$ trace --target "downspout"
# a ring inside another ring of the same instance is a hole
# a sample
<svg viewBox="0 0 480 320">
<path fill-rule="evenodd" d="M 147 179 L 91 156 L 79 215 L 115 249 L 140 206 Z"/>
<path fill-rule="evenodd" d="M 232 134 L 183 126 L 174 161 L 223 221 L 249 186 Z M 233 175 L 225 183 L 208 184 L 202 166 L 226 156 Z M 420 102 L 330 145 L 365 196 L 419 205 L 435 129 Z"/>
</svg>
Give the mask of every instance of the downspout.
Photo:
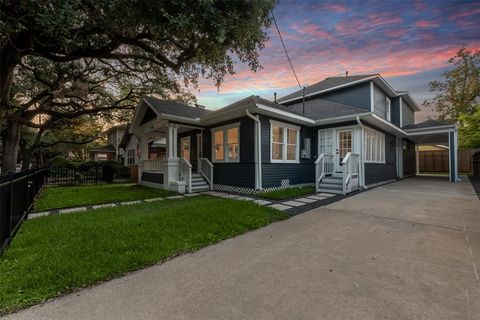
<svg viewBox="0 0 480 320">
<path fill-rule="evenodd" d="M 365 153 L 364 146 L 364 130 L 365 126 L 361 123 L 359 115 L 358 117 L 357 115 L 356 120 L 359 127 L 360 125 L 361 130 L 360 141 L 360 163 L 361 163 L 360 167 L 361 171 L 360 178 L 361 176 L 361 187 L 365 189 L 367 189 L 367 187 L 365 183 L 365 174 L 364 155 L 364 151 Z"/>
<path fill-rule="evenodd" d="M 253 119 L 257 126 L 256 127 L 256 134 L 257 150 L 256 154 L 257 156 L 255 160 L 257 170 L 256 171 L 256 189 L 261 190 L 262 188 L 262 163 L 261 158 L 262 160 L 261 149 L 261 123 L 258 117 L 253 116 L 247 108 L 246 111 L 246 115 L 252 119 Z"/>
</svg>

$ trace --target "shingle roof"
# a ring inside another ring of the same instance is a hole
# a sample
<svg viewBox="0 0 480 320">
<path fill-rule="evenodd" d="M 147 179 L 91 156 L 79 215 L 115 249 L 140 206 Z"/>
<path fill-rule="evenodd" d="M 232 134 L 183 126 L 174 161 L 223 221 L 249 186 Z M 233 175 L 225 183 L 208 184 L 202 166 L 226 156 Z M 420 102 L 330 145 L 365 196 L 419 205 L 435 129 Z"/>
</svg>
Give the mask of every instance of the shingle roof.
<svg viewBox="0 0 480 320">
<path fill-rule="evenodd" d="M 342 77 L 329 77 L 323 80 L 305 88 L 305 93 L 306 95 L 320 91 L 326 90 L 331 88 L 350 83 L 356 81 L 375 76 L 375 74 L 370 74 L 368 75 L 361 75 Z M 280 102 L 285 101 L 292 99 L 302 97 L 302 91 L 298 90 L 277 100 Z"/>
<path fill-rule="evenodd" d="M 145 96 L 144 99 L 147 103 L 159 113 L 163 113 L 167 114 L 195 119 L 197 118 L 201 118 L 208 114 L 212 112 L 212 111 L 202 108 L 194 107 L 181 103 L 164 100 L 153 97 Z"/>
<path fill-rule="evenodd" d="M 304 116 L 316 120 L 326 119 L 330 118 L 343 116 L 359 114 L 368 112 L 367 110 L 343 104 L 333 102 L 322 99 L 314 99 L 305 101 L 305 112 Z M 302 101 L 289 106 L 293 111 L 297 113 L 302 114 L 303 105 Z"/>
<path fill-rule="evenodd" d="M 433 120 L 431 119 L 420 123 L 414 124 L 410 124 L 402 127 L 402 129 L 407 129 L 405 130 L 414 129 L 419 129 L 435 127 L 442 126 L 453 125 L 453 124 L 443 121 L 437 120 Z"/>
<path fill-rule="evenodd" d="M 232 109 L 245 106 L 249 106 L 257 104 L 265 105 L 265 106 L 281 110 L 286 112 L 290 112 L 298 115 L 302 115 L 296 111 L 292 111 L 291 108 L 275 103 L 271 101 L 255 95 L 251 95 L 251 96 L 235 102 L 225 107 L 218 110 L 218 111 L 222 111 L 228 109 Z"/>
</svg>

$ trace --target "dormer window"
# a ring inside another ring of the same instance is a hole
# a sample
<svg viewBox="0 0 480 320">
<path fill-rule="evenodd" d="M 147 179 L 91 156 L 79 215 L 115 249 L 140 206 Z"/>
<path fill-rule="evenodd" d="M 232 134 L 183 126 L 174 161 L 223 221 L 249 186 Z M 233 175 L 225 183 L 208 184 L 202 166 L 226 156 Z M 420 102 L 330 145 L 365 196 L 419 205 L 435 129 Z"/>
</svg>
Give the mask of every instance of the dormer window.
<svg viewBox="0 0 480 320">
<path fill-rule="evenodd" d="M 391 101 L 387 96 L 386 98 L 386 102 L 385 106 L 386 110 L 386 119 L 389 121 L 391 121 Z"/>
</svg>

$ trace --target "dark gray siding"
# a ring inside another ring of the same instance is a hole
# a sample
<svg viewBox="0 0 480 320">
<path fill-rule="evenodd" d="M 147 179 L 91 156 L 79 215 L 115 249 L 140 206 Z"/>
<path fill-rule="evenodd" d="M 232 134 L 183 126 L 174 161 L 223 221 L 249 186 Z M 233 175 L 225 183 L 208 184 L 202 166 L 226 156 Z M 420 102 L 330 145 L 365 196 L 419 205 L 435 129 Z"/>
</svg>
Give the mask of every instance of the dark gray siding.
<svg viewBox="0 0 480 320">
<path fill-rule="evenodd" d="M 319 95 L 319 98 L 360 108 L 365 109 L 367 112 L 371 110 L 370 91 L 370 83 L 363 83 L 357 85 L 325 94 Z"/>
<path fill-rule="evenodd" d="M 396 137 L 378 128 L 367 123 L 365 125 L 377 131 L 381 132 L 385 134 L 385 163 L 365 163 L 365 182 L 367 186 L 373 184 L 382 182 L 392 180 L 397 178 L 396 165 Z"/>
<path fill-rule="evenodd" d="M 400 127 L 400 101 L 401 97 L 396 97 L 391 100 L 391 122 L 395 124 L 396 126 Z"/>
<path fill-rule="evenodd" d="M 403 147 L 403 175 L 406 176 L 414 175 L 416 172 L 416 161 L 415 144 L 411 141 L 407 139 L 403 139 L 402 143 Z"/>
<path fill-rule="evenodd" d="M 414 124 L 415 122 L 414 116 L 414 112 L 410 107 L 406 101 L 402 99 L 402 126 L 405 126 L 409 124 Z"/>
<path fill-rule="evenodd" d="M 270 118 L 260 115 L 261 124 L 262 156 L 262 187 L 264 188 L 280 186 L 283 179 L 284 180 L 288 180 L 291 185 L 296 184 L 313 183 L 315 178 L 314 167 L 314 163 L 317 152 L 317 129 L 313 128 L 300 126 L 300 150 L 303 149 L 304 138 L 311 138 L 311 155 L 310 159 L 304 159 L 300 158 L 300 163 L 270 163 Z M 288 123 L 287 121 L 272 119 L 279 122 Z"/>
<path fill-rule="evenodd" d="M 386 119 L 386 99 L 387 95 L 378 86 L 374 84 L 374 114 L 382 118 L 382 119 Z"/>
<path fill-rule="evenodd" d="M 254 136 L 254 124 L 253 120 L 247 117 L 243 117 L 238 119 L 232 120 L 224 123 L 220 123 L 207 128 L 204 130 L 203 141 L 203 155 L 212 162 L 211 147 L 212 142 L 211 137 L 211 128 L 220 127 L 228 124 L 240 122 L 240 138 L 239 136 L 240 159 L 240 163 L 213 163 L 214 167 L 214 183 L 219 184 L 243 187 L 254 188 L 255 186 L 255 174 L 254 151 L 255 147 Z"/>
</svg>

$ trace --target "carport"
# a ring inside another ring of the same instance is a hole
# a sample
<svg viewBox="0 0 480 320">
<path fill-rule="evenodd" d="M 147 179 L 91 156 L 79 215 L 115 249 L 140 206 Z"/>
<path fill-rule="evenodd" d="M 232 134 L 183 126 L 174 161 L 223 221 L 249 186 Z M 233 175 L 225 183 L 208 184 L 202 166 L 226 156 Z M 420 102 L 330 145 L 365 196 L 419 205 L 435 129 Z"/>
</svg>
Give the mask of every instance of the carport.
<svg viewBox="0 0 480 320">
<path fill-rule="evenodd" d="M 435 120 L 429 120 L 424 122 L 416 124 L 408 125 L 402 128 L 407 134 L 408 139 L 415 143 L 416 167 L 416 174 L 419 175 L 419 154 L 418 147 L 421 145 L 442 145 L 448 147 L 449 153 L 449 179 L 452 183 L 458 181 L 458 130 L 456 125 L 448 124 Z"/>
</svg>

